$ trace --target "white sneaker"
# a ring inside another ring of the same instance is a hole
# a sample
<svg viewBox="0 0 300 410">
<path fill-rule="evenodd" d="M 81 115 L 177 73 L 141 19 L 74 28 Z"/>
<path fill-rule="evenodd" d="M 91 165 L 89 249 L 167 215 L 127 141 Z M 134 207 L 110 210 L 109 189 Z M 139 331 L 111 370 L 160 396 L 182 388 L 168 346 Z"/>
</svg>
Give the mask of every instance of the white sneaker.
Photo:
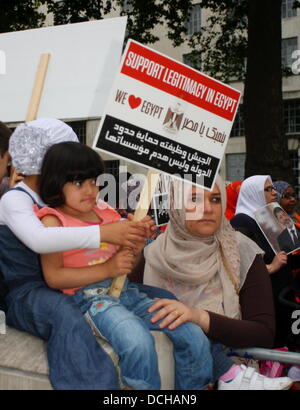
<svg viewBox="0 0 300 410">
<path fill-rule="evenodd" d="M 269 378 L 260 374 L 256 372 L 254 368 L 241 365 L 242 370 L 237 375 L 233 380 L 227 383 L 219 379 L 218 390 L 286 390 L 292 385 L 293 381 L 291 378 L 287 377 L 273 378 Z"/>
<path fill-rule="evenodd" d="M 288 372 L 288 377 L 289 377 L 294 381 L 300 381 L 300 367 L 296 366 L 292 366 Z"/>
</svg>

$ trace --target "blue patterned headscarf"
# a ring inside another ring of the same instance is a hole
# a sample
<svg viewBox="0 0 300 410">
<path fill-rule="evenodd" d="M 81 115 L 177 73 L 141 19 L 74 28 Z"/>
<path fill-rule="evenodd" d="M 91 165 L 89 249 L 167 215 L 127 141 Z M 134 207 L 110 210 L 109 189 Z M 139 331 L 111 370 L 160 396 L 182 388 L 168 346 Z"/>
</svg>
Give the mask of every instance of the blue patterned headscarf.
<svg viewBox="0 0 300 410">
<path fill-rule="evenodd" d="M 277 193 L 277 200 L 280 204 L 280 200 L 282 199 L 284 193 L 287 189 L 288 187 L 293 186 L 287 182 L 283 181 L 277 181 L 273 183 L 273 184 L 276 189 Z"/>
</svg>

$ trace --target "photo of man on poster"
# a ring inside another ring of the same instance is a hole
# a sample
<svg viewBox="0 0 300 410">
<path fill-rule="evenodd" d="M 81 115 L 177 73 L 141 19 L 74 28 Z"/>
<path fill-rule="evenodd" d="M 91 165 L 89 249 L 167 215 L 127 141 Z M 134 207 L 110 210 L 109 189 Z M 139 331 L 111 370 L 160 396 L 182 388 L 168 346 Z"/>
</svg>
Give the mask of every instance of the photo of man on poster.
<svg viewBox="0 0 300 410">
<path fill-rule="evenodd" d="M 280 249 L 288 253 L 300 248 L 300 241 L 297 230 L 292 220 L 286 212 L 280 207 L 274 208 L 274 215 L 279 223 L 284 229 L 279 235 L 277 239 Z"/>
</svg>

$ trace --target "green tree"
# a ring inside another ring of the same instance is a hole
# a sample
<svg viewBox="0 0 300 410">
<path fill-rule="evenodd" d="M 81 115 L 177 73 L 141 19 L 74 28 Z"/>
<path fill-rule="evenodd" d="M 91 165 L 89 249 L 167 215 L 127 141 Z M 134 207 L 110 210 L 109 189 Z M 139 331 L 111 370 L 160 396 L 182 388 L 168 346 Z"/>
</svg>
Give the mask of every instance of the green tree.
<svg viewBox="0 0 300 410">
<path fill-rule="evenodd" d="M 201 8 L 210 9 L 212 13 L 208 20 L 207 25 L 190 37 L 186 35 L 186 22 L 193 2 L 189 0 L 126 0 L 127 9 L 120 14 L 128 14 L 127 36 L 143 43 L 153 43 L 159 39 L 153 32 L 154 27 L 165 25 L 167 32 L 167 36 L 176 46 L 188 41 L 192 51 L 192 58 L 202 63 L 204 70 L 214 77 L 227 82 L 233 77 L 245 81 L 243 108 L 245 116 L 246 158 L 245 176 L 256 174 L 270 174 L 275 179 L 284 179 L 294 182 L 288 152 L 288 142 L 283 129 L 283 118 L 281 48 L 281 0 L 205 0 L 199 1 Z M 82 10 L 83 3 L 101 3 L 104 14 L 114 8 L 124 6 L 124 0 L 107 1 L 105 10 L 101 2 L 84 2 L 77 0 L 72 3 L 73 22 L 75 14 L 84 16 L 88 9 Z M 56 6 L 58 15 L 63 9 Z M 295 7 L 299 7 L 299 1 L 295 1 Z M 62 22 L 68 22 L 68 20 L 56 20 Z M 64 0 L 65 6 L 70 2 Z"/>
<path fill-rule="evenodd" d="M 45 14 L 39 11 L 39 7 L 46 1 L 22 0 L 1 0 L 0 7 L 0 33 L 27 29 L 40 27 L 43 25 L 45 18 Z"/>
<path fill-rule="evenodd" d="M 47 5 L 49 11 L 53 12 L 55 25 L 101 18 L 114 9 L 128 15 L 127 36 L 143 43 L 153 43 L 160 39 L 152 32 L 155 27 L 162 26 L 166 27 L 166 35 L 176 47 L 186 41 L 190 45 L 194 60 L 203 63 L 204 70 L 214 77 L 226 81 L 234 77 L 245 81 L 243 112 L 245 113 L 245 131 L 247 152 L 245 176 L 261 173 L 271 174 L 274 179 L 282 178 L 292 182 L 292 174 L 289 159 L 287 143 L 283 130 L 282 111 L 281 33 L 281 0 L 198 0 L 201 8 L 210 9 L 212 13 L 207 25 L 192 36 L 187 36 L 186 24 L 192 4 L 192 0 L 97 0 L 72 0 L 55 1 L 51 0 L 19 2 L 8 0 L 3 0 L 4 12 L 9 20 L 14 19 L 13 23 L 3 23 L 2 12 L 0 19 L 0 32 L 7 31 L 7 27 L 17 29 L 40 26 L 43 19 L 36 7 L 42 3 Z M 294 1 L 294 7 L 300 7 L 300 1 Z M 28 15 L 26 16 L 25 2 L 28 6 Z M 126 2 L 126 9 L 122 8 Z M 20 12 L 20 17 L 15 15 Z"/>
<path fill-rule="evenodd" d="M 184 27 L 184 22 L 187 16 L 192 3 L 192 0 L 161 0 L 157 1 L 153 0 L 106 0 L 102 1 L 92 0 L 69 0 L 59 1 L 47 0 L 48 10 L 54 13 L 54 24 L 64 24 L 102 18 L 108 13 L 115 10 L 120 11 L 121 15 L 128 15 L 127 36 L 143 43 L 154 43 L 160 39 L 151 31 L 156 27 L 164 24 L 167 28 L 167 36 L 173 40 L 176 46 L 182 42 L 180 38 L 181 34 L 186 31 Z M 126 12 L 124 6 L 126 2 Z"/>
<path fill-rule="evenodd" d="M 72 23 L 76 23 L 86 21 L 94 19 L 102 19 L 105 14 L 110 11 L 112 6 L 110 1 L 88 0 L 68 0 L 58 1 L 48 0 L 46 2 L 48 7 L 48 11 L 54 13 L 54 24 L 56 25 Z"/>
<path fill-rule="evenodd" d="M 201 4 L 210 7 L 214 12 L 207 27 L 190 39 L 190 44 L 194 48 L 197 57 L 197 50 L 202 50 L 200 54 L 204 63 L 204 69 L 214 76 L 226 81 L 233 77 L 244 80 L 244 93 L 243 110 L 245 118 L 246 155 L 245 177 L 256 174 L 270 174 L 274 179 L 284 179 L 294 183 L 288 149 L 288 140 L 284 134 L 283 123 L 282 75 L 291 73 L 282 70 L 281 61 L 281 0 L 230 0 L 226 1 L 206 1 Z M 300 3 L 296 0 L 293 7 L 299 7 Z"/>
</svg>

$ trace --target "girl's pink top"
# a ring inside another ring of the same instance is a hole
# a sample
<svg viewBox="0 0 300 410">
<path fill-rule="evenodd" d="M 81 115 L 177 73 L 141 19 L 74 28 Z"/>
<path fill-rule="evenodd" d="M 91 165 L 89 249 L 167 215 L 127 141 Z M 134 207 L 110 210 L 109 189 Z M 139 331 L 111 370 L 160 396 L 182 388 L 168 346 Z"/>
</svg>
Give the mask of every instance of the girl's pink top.
<svg viewBox="0 0 300 410">
<path fill-rule="evenodd" d="M 117 246 L 106 242 L 101 242 L 100 248 L 94 249 L 78 249 L 62 252 L 63 258 L 63 265 L 66 267 L 73 267 L 75 268 L 93 265 L 103 263 L 112 257 L 117 252 Z M 48 215 L 52 215 L 56 216 L 64 227 L 77 227 L 90 225 L 96 223 L 85 222 L 64 213 L 57 209 L 45 207 L 39 210 L 38 210 L 36 206 L 35 211 L 40 219 Z M 104 225 L 110 223 L 119 221 L 121 218 L 119 214 L 111 207 L 103 201 L 99 200 L 93 210 L 101 220 L 95 224 Z M 73 295 L 78 288 L 71 289 L 62 289 L 62 292 L 69 295 Z"/>
</svg>

